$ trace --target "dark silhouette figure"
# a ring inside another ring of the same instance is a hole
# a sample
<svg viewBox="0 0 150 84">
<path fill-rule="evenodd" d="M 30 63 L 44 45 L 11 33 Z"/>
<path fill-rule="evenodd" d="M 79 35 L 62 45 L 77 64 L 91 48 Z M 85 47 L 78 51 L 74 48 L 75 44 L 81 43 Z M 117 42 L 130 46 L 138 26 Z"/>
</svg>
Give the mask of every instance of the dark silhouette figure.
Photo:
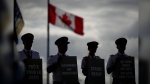
<svg viewBox="0 0 150 84">
<path fill-rule="evenodd" d="M 88 42 L 87 44 L 89 52 L 88 56 L 83 57 L 81 65 L 82 72 L 84 76 L 86 76 L 85 80 L 85 84 L 88 84 L 88 66 L 87 68 L 88 64 L 87 66 L 88 60 L 88 58 L 101 59 L 99 56 L 95 56 L 96 50 L 97 52 L 98 45 L 99 43 L 95 41 L 91 41 L 93 42 Z"/>
<path fill-rule="evenodd" d="M 55 55 L 51 55 L 49 58 L 47 64 L 48 62 L 47 71 L 49 73 L 53 73 L 53 84 L 70 84 L 70 83 L 65 83 L 67 82 L 64 83 L 63 79 L 62 81 L 61 72 L 60 63 L 62 59 L 62 57 L 67 56 L 69 55 L 66 55 L 66 51 L 68 50 L 68 44 L 71 42 L 68 42 L 68 37 L 64 37 L 66 36 L 58 38 L 55 42 L 55 46 L 56 44 L 58 48 L 58 53 Z M 71 84 L 79 84 L 79 82 L 76 83 L 76 82 L 72 83 Z"/>
<path fill-rule="evenodd" d="M 135 82 L 130 82 L 127 80 L 120 80 L 117 76 L 118 72 L 116 70 L 118 62 L 119 62 L 119 58 L 122 57 L 131 57 L 129 55 L 125 54 L 126 46 L 127 43 L 127 39 L 125 38 L 120 38 L 115 41 L 116 47 L 118 49 L 118 53 L 114 54 L 115 55 L 110 55 L 109 59 L 107 63 L 107 68 L 106 69 L 108 74 L 112 73 L 113 81 L 113 83 L 111 84 L 135 84 Z"/>
<path fill-rule="evenodd" d="M 53 60 L 54 59 L 58 59 L 54 61 L 58 61 L 57 62 L 51 65 L 51 64 L 47 67 L 47 72 L 50 73 L 54 71 L 55 71 L 55 70 L 58 66 L 62 58 L 62 56 L 66 56 L 66 54 L 65 54 L 68 48 L 68 44 L 71 42 L 68 42 L 68 38 L 66 37 L 62 37 L 60 38 L 55 41 L 55 46 L 56 44 L 58 48 L 58 52 L 55 57 L 55 55 L 50 56 L 50 57 L 49 61 Z M 47 64 L 51 63 L 52 62 L 47 62 L 49 63 Z"/>
<path fill-rule="evenodd" d="M 39 53 L 35 51 L 31 50 L 32 44 L 34 39 L 34 35 L 30 33 L 28 33 L 24 34 L 21 38 L 22 42 L 23 42 L 24 48 L 22 51 L 19 51 L 20 58 L 23 60 L 28 58 L 31 59 L 40 59 Z"/>
<path fill-rule="evenodd" d="M 61 76 L 61 71 L 59 65 L 60 67 L 60 63 L 62 59 L 62 56 L 68 56 L 65 54 L 68 48 L 68 44 L 71 42 L 68 42 L 68 38 L 66 37 L 62 37 L 60 38 L 55 41 L 55 45 L 57 45 L 58 49 L 58 53 L 55 55 L 51 55 L 49 59 L 48 58 L 48 63 L 47 72 L 49 73 L 53 72 L 53 84 L 63 84 Z"/>
</svg>

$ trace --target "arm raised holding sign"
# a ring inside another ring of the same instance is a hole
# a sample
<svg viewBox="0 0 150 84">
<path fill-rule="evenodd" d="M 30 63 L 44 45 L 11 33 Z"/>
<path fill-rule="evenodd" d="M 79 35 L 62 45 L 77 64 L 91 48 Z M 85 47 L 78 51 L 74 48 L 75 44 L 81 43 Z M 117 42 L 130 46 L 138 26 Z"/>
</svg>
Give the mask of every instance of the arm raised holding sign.
<svg viewBox="0 0 150 84">
<path fill-rule="evenodd" d="M 87 68 L 86 61 L 87 63 L 88 57 L 84 57 L 82 60 L 82 65 L 81 66 L 83 75 L 86 76 L 87 76 L 88 73 Z"/>
<path fill-rule="evenodd" d="M 119 61 L 119 58 L 121 57 L 117 57 L 113 63 L 113 60 L 115 56 L 113 55 L 112 54 L 109 58 L 107 65 L 107 73 L 109 74 L 115 70 L 117 65 Z"/>
<path fill-rule="evenodd" d="M 99 43 L 95 41 L 92 41 L 87 43 L 89 54 L 88 52 L 88 56 L 83 57 L 81 65 L 82 72 L 85 77 L 86 75 L 85 82 L 84 84 L 89 84 L 90 83 L 89 80 L 89 74 L 88 76 L 89 70 L 88 71 L 89 63 L 89 59 L 100 59 L 100 57 L 95 55 L 96 51 L 97 51 L 98 45 Z M 94 74 L 95 74 L 95 73 L 94 72 Z"/>
<path fill-rule="evenodd" d="M 135 84 L 135 82 L 134 78 L 130 79 L 132 78 L 126 78 L 127 76 L 127 74 L 128 76 L 130 72 L 129 71 L 133 69 L 130 68 L 126 68 L 130 66 L 130 61 L 126 61 L 125 59 L 129 58 L 127 57 L 132 57 L 130 56 L 129 56 L 126 54 L 125 53 L 126 48 L 127 40 L 126 38 L 119 38 L 115 41 L 116 47 L 118 51 L 116 54 L 112 55 L 110 55 L 110 56 L 107 63 L 107 72 L 108 74 L 113 73 L 111 74 L 113 79 L 113 80 L 112 84 Z M 128 77 L 130 77 L 129 75 Z"/>
<path fill-rule="evenodd" d="M 51 56 L 48 61 L 48 63 L 47 72 L 50 73 L 56 70 L 56 69 L 60 63 L 61 59 L 62 61 L 62 56 L 58 56 L 58 60 L 56 62 L 55 58 L 57 58 L 55 56 Z"/>
<path fill-rule="evenodd" d="M 61 68 L 62 70 L 61 66 L 62 58 L 68 56 L 67 54 L 66 56 L 66 52 L 68 49 L 68 44 L 71 42 L 68 42 L 68 37 L 64 36 L 59 38 L 55 41 L 55 45 L 56 45 L 58 49 L 58 53 L 55 55 L 50 56 L 50 57 L 47 62 L 47 66 L 48 64 L 47 68 L 47 72 L 50 73 L 52 72 L 53 76 L 52 74 L 53 80 L 53 84 L 63 84 L 65 82 L 62 77 L 62 72 Z"/>
</svg>

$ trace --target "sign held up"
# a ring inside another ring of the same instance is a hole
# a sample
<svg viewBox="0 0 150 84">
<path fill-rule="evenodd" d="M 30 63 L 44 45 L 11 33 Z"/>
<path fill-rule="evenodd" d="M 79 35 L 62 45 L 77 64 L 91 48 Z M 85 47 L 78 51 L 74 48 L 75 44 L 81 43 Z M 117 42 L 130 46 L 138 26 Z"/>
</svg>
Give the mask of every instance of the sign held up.
<svg viewBox="0 0 150 84">
<path fill-rule="evenodd" d="M 42 59 L 27 59 L 23 60 L 23 61 L 25 65 L 25 75 L 23 79 L 23 84 L 33 83 L 38 84 L 42 84 L 43 83 L 42 76 Z"/>
<path fill-rule="evenodd" d="M 76 56 L 66 56 L 62 58 L 61 64 L 60 68 L 61 67 L 62 80 L 67 83 L 71 83 L 71 84 L 79 82 L 78 81 L 78 75 L 77 64 L 77 60 Z"/>
<path fill-rule="evenodd" d="M 126 80 L 126 82 L 130 82 L 128 81 L 133 82 L 135 82 L 135 70 L 134 57 L 120 57 L 119 60 L 119 62 L 117 66 L 118 78 L 121 80 Z"/>
<path fill-rule="evenodd" d="M 95 59 L 91 58 L 89 59 L 88 60 L 88 83 L 91 84 L 105 84 L 105 72 L 104 63 L 104 59 Z"/>
</svg>

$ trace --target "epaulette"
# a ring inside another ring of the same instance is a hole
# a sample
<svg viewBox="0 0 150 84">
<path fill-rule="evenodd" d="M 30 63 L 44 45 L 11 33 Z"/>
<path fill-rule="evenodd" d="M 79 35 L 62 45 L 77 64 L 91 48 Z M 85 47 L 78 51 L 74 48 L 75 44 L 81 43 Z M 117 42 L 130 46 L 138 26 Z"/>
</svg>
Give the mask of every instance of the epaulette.
<svg viewBox="0 0 150 84">
<path fill-rule="evenodd" d="M 40 54 L 39 53 L 39 52 L 31 50 L 33 51 L 32 52 Z"/>
<path fill-rule="evenodd" d="M 97 58 L 102 59 L 100 56 L 94 56 Z"/>
<path fill-rule="evenodd" d="M 87 56 L 82 57 L 85 59 L 86 59 L 89 57 Z"/>
<path fill-rule="evenodd" d="M 65 55 L 68 56 L 70 55 Z"/>
<path fill-rule="evenodd" d="M 115 54 L 111 54 L 110 56 L 115 56 Z"/>
<path fill-rule="evenodd" d="M 50 55 L 49 57 L 54 57 L 54 55 Z"/>
<path fill-rule="evenodd" d="M 86 63 L 88 60 L 88 56 L 84 56 L 83 59 L 85 59 Z"/>
<path fill-rule="evenodd" d="M 53 57 L 57 55 L 52 55 L 54 54 L 50 55 L 49 57 Z"/>
<path fill-rule="evenodd" d="M 127 55 L 129 57 L 133 57 L 135 56 Z"/>
<path fill-rule="evenodd" d="M 23 51 L 18 51 L 18 53 L 22 52 Z"/>
</svg>

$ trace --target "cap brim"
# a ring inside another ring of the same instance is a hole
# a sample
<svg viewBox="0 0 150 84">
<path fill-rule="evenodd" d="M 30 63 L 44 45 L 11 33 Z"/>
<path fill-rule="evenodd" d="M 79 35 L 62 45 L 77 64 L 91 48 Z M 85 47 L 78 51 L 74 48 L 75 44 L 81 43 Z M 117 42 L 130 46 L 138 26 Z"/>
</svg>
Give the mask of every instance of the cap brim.
<svg viewBox="0 0 150 84">
<path fill-rule="evenodd" d="M 61 43 L 64 44 L 69 44 L 71 42 L 67 42 L 65 43 Z"/>
<path fill-rule="evenodd" d="M 71 42 L 66 42 L 64 43 L 59 43 L 54 45 L 58 45 L 69 44 Z"/>
</svg>

